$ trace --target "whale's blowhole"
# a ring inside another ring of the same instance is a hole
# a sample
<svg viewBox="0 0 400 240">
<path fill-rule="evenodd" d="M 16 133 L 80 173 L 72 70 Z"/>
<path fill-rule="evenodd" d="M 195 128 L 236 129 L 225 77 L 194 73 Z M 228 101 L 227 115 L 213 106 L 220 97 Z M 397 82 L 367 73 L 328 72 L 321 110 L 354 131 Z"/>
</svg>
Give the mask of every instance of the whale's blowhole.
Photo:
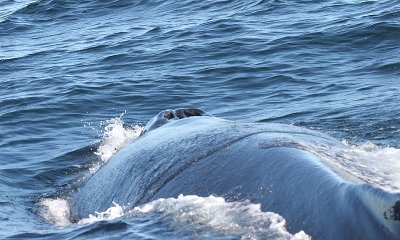
<svg viewBox="0 0 400 240">
<path fill-rule="evenodd" d="M 163 126 L 173 121 L 191 117 L 204 116 L 212 116 L 203 110 L 199 108 L 178 108 L 176 109 L 170 109 L 162 111 L 154 117 L 147 123 L 142 132 L 140 136 L 142 136 L 148 132 Z"/>
</svg>

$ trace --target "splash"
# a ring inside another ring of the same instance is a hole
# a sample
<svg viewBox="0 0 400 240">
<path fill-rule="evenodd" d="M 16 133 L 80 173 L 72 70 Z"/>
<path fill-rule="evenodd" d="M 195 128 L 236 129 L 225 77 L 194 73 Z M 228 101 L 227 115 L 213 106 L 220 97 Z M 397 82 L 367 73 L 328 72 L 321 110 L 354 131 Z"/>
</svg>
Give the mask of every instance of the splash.
<svg viewBox="0 0 400 240">
<path fill-rule="evenodd" d="M 52 198 L 44 198 L 40 200 L 38 204 L 40 208 L 40 214 L 43 218 L 49 222 L 58 226 L 67 226 L 71 225 L 70 219 L 71 211 L 70 206 L 67 200 L 60 198 L 50 199 Z"/>
<path fill-rule="evenodd" d="M 126 126 L 123 121 L 122 118 L 124 114 L 121 114 L 120 116 L 106 121 L 102 136 L 102 139 L 99 146 L 94 153 L 100 157 L 101 161 L 90 168 L 90 172 L 93 173 L 95 172 L 106 162 L 119 150 L 137 138 L 138 138 L 144 127 L 139 125 L 130 126 Z"/>
<path fill-rule="evenodd" d="M 104 128 L 101 144 L 98 148 L 95 154 L 101 157 L 102 161 L 106 161 L 116 152 L 127 144 L 131 142 L 139 136 L 143 128 L 142 126 L 137 125 L 130 127 L 125 127 L 122 119 L 123 115 L 122 113 L 120 116 L 106 121 L 106 125 Z"/>
</svg>

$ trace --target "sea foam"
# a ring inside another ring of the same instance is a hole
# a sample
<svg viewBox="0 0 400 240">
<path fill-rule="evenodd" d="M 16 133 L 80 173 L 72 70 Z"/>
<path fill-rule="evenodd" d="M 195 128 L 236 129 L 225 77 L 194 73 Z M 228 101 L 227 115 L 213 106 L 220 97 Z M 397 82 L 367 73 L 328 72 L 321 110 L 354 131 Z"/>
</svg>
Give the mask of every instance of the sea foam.
<svg viewBox="0 0 400 240">
<path fill-rule="evenodd" d="M 247 201 L 241 202 L 228 202 L 222 197 L 208 196 L 210 197 L 202 197 L 194 195 L 180 195 L 176 198 L 162 198 L 128 210 L 121 206 L 115 203 L 106 210 L 102 212 L 95 212 L 87 217 L 80 220 L 76 223 L 72 223 L 70 219 L 70 214 L 71 210 L 67 200 L 58 198 L 54 199 L 44 199 L 40 200 L 39 204 L 42 208 L 41 214 L 47 221 L 61 227 L 64 227 L 94 223 L 100 221 L 109 221 L 121 217 L 141 218 L 144 217 L 157 219 L 164 218 L 169 219 L 168 226 L 173 229 L 178 230 L 189 226 L 196 229 L 195 233 L 197 238 L 208 235 L 213 232 L 217 234 L 238 236 L 242 239 L 311 239 L 307 234 L 301 231 L 293 235 L 287 231 L 285 218 L 273 212 L 262 212 L 260 204 L 254 204 Z"/>
<path fill-rule="evenodd" d="M 400 192 L 400 149 L 387 146 L 379 146 L 370 142 L 366 142 L 362 144 L 354 144 L 346 140 L 341 141 L 346 146 L 342 147 L 310 146 L 309 151 L 316 155 L 321 157 L 321 159 L 362 180 L 374 186 L 390 192 Z"/>
<path fill-rule="evenodd" d="M 228 235 L 238 235 L 243 239 L 311 239 L 308 235 L 301 231 L 293 235 L 288 232 L 285 226 L 287 221 L 281 216 L 272 212 L 261 212 L 261 204 L 253 204 L 247 201 L 241 202 L 228 202 L 222 197 L 208 196 L 210 197 L 201 197 L 194 195 L 180 195 L 176 198 L 162 198 L 132 209 L 129 214 L 158 214 L 171 219 L 170 223 L 177 229 L 184 225 L 190 225 L 195 226 L 198 230 L 197 234 L 202 234 L 206 235 L 209 231 L 215 231 L 221 234 Z"/>
</svg>

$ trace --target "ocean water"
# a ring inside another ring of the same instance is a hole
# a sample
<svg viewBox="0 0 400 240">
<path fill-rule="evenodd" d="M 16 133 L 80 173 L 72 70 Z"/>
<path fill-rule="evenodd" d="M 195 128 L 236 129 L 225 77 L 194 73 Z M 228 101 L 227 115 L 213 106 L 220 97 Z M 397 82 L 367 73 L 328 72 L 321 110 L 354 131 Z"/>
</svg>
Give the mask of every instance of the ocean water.
<svg viewBox="0 0 400 240">
<path fill-rule="evenodd" d="M 115 202 L 106 212 L 96 212 L 76 222 L 71 219 L 68 198 L 81 181 L 91 177 L 116 152 L 137 138 L 146 122 L 161 110 L 180 107 L 200 107 L 214 116 L 242 122 L 281 123 L 304 127 L 326 133 L 348 145 L 348 150 L 310 149 L 331 156 L 341 156 L 331 163 L 342 166 L 346 171 L 387 191 L 398 192 L 400 187 L 400 4 L 397 0 L 367 1 L 340 0 L 310 1 L 245 1 L 233 0 L 217 1 L 143 0 L 83 1 L 61 0 L 2 0 L 0 4 L 0 239 L 84 239 L 101 238 L 186 239 L 198 238 L 245 239 L 308 239 L 307 231 L 294 232 L 286 228 L 286 219 L 275 212 L 263 212 L 257 204 L 248 202 L 230 202 L 219 196 L 183 196 L 156 200 L 129 210 Z"/>
</svg>

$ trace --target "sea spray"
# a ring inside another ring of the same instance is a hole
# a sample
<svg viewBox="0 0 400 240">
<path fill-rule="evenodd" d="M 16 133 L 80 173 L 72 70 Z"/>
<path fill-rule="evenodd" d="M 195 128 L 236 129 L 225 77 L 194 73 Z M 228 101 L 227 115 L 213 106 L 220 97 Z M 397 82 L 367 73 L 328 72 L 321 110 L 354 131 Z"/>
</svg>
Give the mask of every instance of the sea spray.
<svg viewBox="0 0 400 240">
<path fill-rule="evenodd" d="M 140 125 L 135 125 L 127 127 L 123 122 L 122 118 L 124 114 L 119 115 L 121 116 L 110 119 L 105 122 L 101 141 L 99 146 L 94 153 L 100 157 L 101 161 L 96 163 L 90 168 L 90 172 L 93 173 L 95 172 L 106 162 L 119 150 L 137 138 L 138 138 L 144 127 Z"/>
<path fill-rule="evenodd" d="M 135 125 L 131 127 L 125 127 L 122 119 L 123 115 L 122 113 L 119 117 L 116 117 L 106 121 L 106 124 L 104 128 L 101 143 L 96 152 L 94 153 L 100 157 L 102 161 L 106 161 L 116 152 L 127 144 L 131 142 L 139 136 L 143 128 L 143 127 L 139 125 Z"/>
</svg>

